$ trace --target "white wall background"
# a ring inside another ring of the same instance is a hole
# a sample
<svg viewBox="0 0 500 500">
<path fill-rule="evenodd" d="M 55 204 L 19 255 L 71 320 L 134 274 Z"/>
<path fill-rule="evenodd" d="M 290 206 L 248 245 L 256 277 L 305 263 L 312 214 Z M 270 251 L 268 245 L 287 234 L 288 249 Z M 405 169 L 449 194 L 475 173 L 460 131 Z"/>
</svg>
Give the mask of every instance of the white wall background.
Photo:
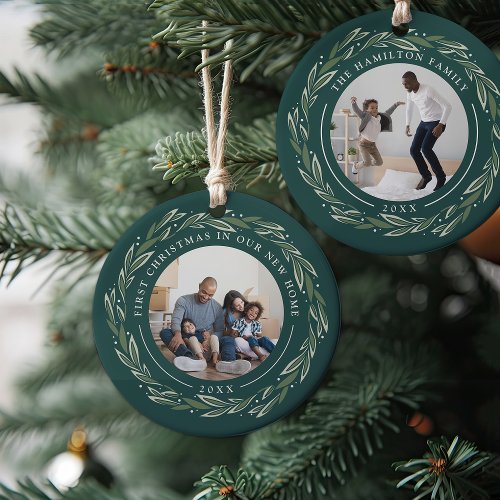
<svg viewBox="0 0 500 500">
<path fill-rule="evenodd" d="M 450 84 L 437 74 L 425 68 L 411 64 L 395 63 L 375 68 L 364 73 L 351 83 L 342 94 L 335 108 L 335 113 L 339 113 L 341 108 L 351 108 L 351 97 L 356 95 L 358 104 L 361 109 L 364 99 L 373 98 L 379 101 L 379 111 L 384 111 L 397 101 L 406 102 L 407 93 L 402 84 L 402 75 L 407 71 L 413 71 L 417 76 L 419 82 L 430 85 L 446 99 L 450 102 L 452 109 L 445 132 L 438 140 L 434 149 L 439 159 L 462 160 L 466 150 L 468 138 L 468 128 L 465 110 L 457 94 Z M 413 137 L 405 136 L 406 105 L 397 108 L 391 116 L 393 124 L 393 132 L 384 132 L 379 135 L 377 146 L 382 156 L 393 156 L 410 157 L 409 150 Z M 336 136 L 344 136 L 344 126 L 342 117 L 331 117 L 338 127 L 335 131 Z M 420 121 L 418 109 L 414 107 L 410 131 L 414 133 Z M 356 119 L 350 119 L 351 128 L 348 134 L 352 137 L 357 137 Z M 335 153 L 343 152 L 343 142 L 335 140 L 334 147 Z M 356 148 L 355 143 L 350 144 Z"/>
<path fill-rule="evenodd" d="M 179 257 L 178 288 L 170 289 L 170 310 L 172 311 L 176 301 L 180 296 L 197 292 L 199 283 L 206 277 L 211 276 L 218 281 L 218 288 L 214 298 L 222 305 L 225 294 L 230 290 L 236 290 L 243 294 L 247 289 L 253 288 L 251 295 L 265 295 L 270 297 L 270 306 L 269 317 L 276 318 L 282 323 L 283 319 L 283 303 L 277 283 L 267 268 L 252 256 L 240 250 L 224 246 L 210 246 L 188 252 Z"/>
</svg>

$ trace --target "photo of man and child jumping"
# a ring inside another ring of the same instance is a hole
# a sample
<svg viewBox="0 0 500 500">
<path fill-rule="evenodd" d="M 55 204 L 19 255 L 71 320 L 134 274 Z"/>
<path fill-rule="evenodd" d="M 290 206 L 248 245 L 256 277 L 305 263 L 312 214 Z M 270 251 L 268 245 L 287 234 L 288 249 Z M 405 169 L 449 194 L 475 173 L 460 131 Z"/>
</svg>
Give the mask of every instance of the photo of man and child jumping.
<svg viewBox="0 0 500 500">
<path fill-rule="evenodd" d="M 339 149 L 349 146 L 349 161 L 345 163 L 344 173 L 365 192 L 374 196 L 390 200 L 408 200 L 422 197 L 442 189 L 458 168 L 465 153 L 468 129 L 465 111 L 457 95 L 444 79 L 424 68 L 414 67 L 408 70 L 408 65 L 396 64 L 373 69 L 364 74 L 347 87 L 338 102 L 332 120 L 344 113 L 349 119 L 347 127 L 342 127 L 342 119 L 333 128 L 332 147 L 338 159 L 339 143 L 334 141 L 333 137 L 344 141 Z M 372 96 L 377 94 L 375 82 L 383 82 L 378 93 L 384 98 Z M 381 102 L 391 103 L 384 111 Z M 402 99 L 388 101 L 396 94 Z M 447 128 L 451 116 L 452 130 Z M 344 106 L 348 98 L 350 107 Z"/>
</svg>

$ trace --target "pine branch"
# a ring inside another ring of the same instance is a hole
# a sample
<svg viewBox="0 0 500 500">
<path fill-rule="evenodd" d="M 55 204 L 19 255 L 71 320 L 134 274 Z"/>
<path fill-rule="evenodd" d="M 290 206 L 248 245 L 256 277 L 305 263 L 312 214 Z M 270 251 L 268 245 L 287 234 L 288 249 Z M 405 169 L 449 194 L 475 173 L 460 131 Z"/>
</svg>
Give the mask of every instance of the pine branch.
<svg viewBox="0 0 500 500">
<path fill-rule="evenodd" d="M 404 486 L 408 490 L 411 486 L 415 493 L 419 493 L 415 500 L 428 497 L 443 500 L 450 498 L 457 500 L 468 500 L 497 498 L 500 493 L 500 461 L 498 457 L 488 452 L 480 452 L 474 444 L 456 436 L 451 444 L 445 437 L 427 442 L 431 452 L 424 455 L 424 459 L 417 459 L 406 462 L 398 462 L 393 465 L 395 470 L 410 474 L 397 484 L 398 489 Z"/>
<path fill-rule="evenodd" d="M 239 78 L 244 82 L 259 65 L 265 65 L 264 76 L 269 76 L 299 60 L 312 44 L 321 34 L 317 23 L 318 19 L 323 19 L 325 24 L 332 18 L 332 10 L 328 9 L 323 2 L 314 2 L 316 11 L 314 16 L 302 16 L 304 9 L 294 10 L 301 3 L 293 1 L 284 4 L 275 0 L 255 3 L 243 3 L 233 0 L 207 2 L 178 0 L 173 2 L 154 1 L 150 9 L 158 9 L 158 18 L 169 26 L 155 36 L 177 45 L 182 49 L 181 58 L 199 52 L 203 48 L 221 48 L 228 39 L 234 40 L 231 48 L 210 56 L 205 64 L 219 64 L 229 57 L 236 64 L 252 56 L 253 62 L 244 69 Z M 204 33 L 200 28 L 202 20 L 210 21 L 210 25 Z M 195 70 L 201 69 L 201 64 Z"/>
<path fill-rule="evenodd" d="M 56 270 L 63 270 L 69 266 L 73 269 L 82 268 L 81 272 L 87 272 L 102 259 L 129 225 L 137 218 L 138 214 L 130 208 L 121 210 L 119 218 L 115 210 L 102 208 L 98 211 L 89 209 L 62 215 L 47 209 L 33 210 L 17 209 L 8 204 L 0 213 L 0 262 L 4 262 L 0 274 L 0 278 L 8 274 L 10 282 L 26 267 L 47 257 L 53 253 L 58 255 Z M 8 271 L 7 265 L 12 262 L 17 267 L 12 271 Z"/>
<path fill-rule="evenodd" d="M 153 110 L 137 116 L 130 120 L 116 126 L 102 134 L 99 139 L 98 150 L 105 164 L 105 168 L 98 172 L 95 179 L 100 178 L 102 185 L 108 188 L 110 192 L 117 191 L 122 194 L 128 190 L 134 198 L 138 192 L 146 192 L 150 190 L 159 193 L 164 191 L 169 187 L 161 182 L 159 174 L 151 169 L 149 158 L 154 155 L 157 138 L 174 133 L 177 130 L 187 130 L 192 127 L 201 127 L 201 122 L 199 114 L 192 103 L 179 106 L 172 106 L 167 110 Z"/>
<path fill-rule="evenodd" d="M 245 182 L 250 186 L 263 179 L 269 182 L 276 181 L 282 182 L 282 178 L 277 157 L 274 134 L 275 116 L 271 115 L 266 118 L 255 120 L 252 126 L 246 126 L 234 125 L 235 133 L 229 134 L 225 149 L 225 167 L 231 173 L 234 183 Z M 173 184 L 187 178 L 194 177 L 204 178 L 208 172 L 208 159 L 206 155 L 206 139 L 200 132 L 192 132 L 185 134 L 178 133 L 160 141 L 156 147 L 157 161 L 154 170 L 165 171 L 164 180 L 171 180 Z"/>
<path fill-rule="evenodd" d="M 82 481 L 76 486 L 65 491 L 58 490 L 52 483 L 45 480 L 33 481 L 28 479 L 24 481 L 19 481 L 14 489 L 5 485 L 0 484 L 0 500 L 86 500 L 90 499 L 95 500 L 154 500 L 158 499 L 158 489 L 152 489 L 142 486 L 130 488 L 125 492 L 123 488 L 115 487 L 109 489 L 90 478 Z M 178 494 L 170 489 L 163 487 L 161 491 L 162 498 L 168 498 L 168 500 L 185 500 L 184 496 Z"/>
<path fill-rule="evenodd" d="M 134 99 L 130 95 L 127 99 L 115 97 L 108 89 L 106 83 L 97 78 L 94 71 L 79 72 L 70 79 L 58 84 L 54 84 L 36 74 L 29 77 L 19 70 L 14 69 L 16 76 L 13 80 L 0 71 L 0 94 L 4 94 L 19 102 L 27 102 L 39 104 L 48 113 L 56 117 L 56 121 L 51 124 L 54 130 L 65 130 L 68 126 L 77 124 L 80 128 L 77 133 L 83 141 L 95 139 L 101 129 L 105 129 L 126 120 L 147 109 L 147 101 L 140 97 Z M 84 127 L 89 126 L 97 127 L 97 134 L 89 130 L 85 131 Z"/>
<path fill-rule="evenodd" d="M 117 437 L 121 437 L 150 432 L 156 427 L 127 403 L 118 393 L 107 376 L 103 374 L 99 377 L 79 377 L 78 381 L 68 380 L 59 383 L 56 391 L 40 391 L 35 399 L 27 398 L 18 402 L 15 415 L 2 411 L 0 415 L 0 437 L 3 446 L 12 446 L 30 437 L 40 439 L 47 443 L 65 441 L 77 425 L 82 425 L 103 438 L 109 433 Z"/>
<path fill-rule="evenodd" d="M 106 61 L 100 73 L 115 92 L 124 86 L 129 94 L 137 94 L 146 98 L 153 96 L 162 99 L 175 97 L 185 100 L 197 90 L 198 74 L 193 70 L 195 63 L 191 59 L 177 60 L 178 53 L 167 46 L 158 42 L 149 42 L 146 46 L 121 47 L 106 56 Z"/>
<path fill-rule="evenodd" d="M 235 490 L 235 496 L 250 497 L 251 489 L 257 487 L 257 477 L 263 477 L 265 486 L 259 486 L 259 498 L 332 498 L 349 477 L 357 473 L 363 464 L 376 456 L 375 450 L 383 447 L 383 434 L 388 430 L 398 433 L 397 416 L 401 408 L 417 409 L 428 393 L 426 387 L 431 382 L 434 370 L 429 360 L 430 354 L 427 350 L 395 347 L 381 343 L 378 347 L 384 355 L 374 351 L 370 354 L 365 353 L 363 361 L 354 364 L 364 368 L 353 373 L 352 364 L 334 377 L 332 382 L 318 392 L 307 405 L 304 415 L 268 427 L 250 436 L 243 459 L 243 468 L 235 479 L 232 474 L 219 471 L 218 476 L 212 473 L 197 485 L 211 488 L 204 498 L 217 498 L 221 487 L 233 484 L 241 477 L 242 490 Z M 246 471 L 251 471 L 259 476 L 249 476 Z"/>
<path fill-rule="evenodd" d="M 350 4 L 332 1 L 302 0 L 242 2 L 238 0 L 213 0 L 209 1 L 177 0 L 155 0 L 149 10 L 157 10 L 157 15 L 166 27 L 155 36 L 182 49 L 181 58 L 198 52 L 203 48 L 218 49 L 217 53 L 211 55 L 205 64 L 217 65 L 230 58 L 236 64 L 245 61 L 245 66 L 241 74 L 241 81 L 245 80 L 256 70 L 263 72 L 264 76 L 270 76 L 296 63 L 318 38 L 338 25 L 363 14 L 392 7 L 393 3 L 387 0 L 366 0 Z M 432 0 L 414 1 L 413 7 L 446 17 L 469 28 L 487 43 L 496 44 L 500 36 L 498 19 L 500 12 L 498 1 L 486 0 L 487 17 L 479 3 L 468 0 L 438 5 Z M 222 50 L 226 40 L 233 40 L 232 47 Z M 209 26 L 203 30 L 199 29 L 203 20 L 209 21 Z"/>
<path fill-rule="evenodd" d="M 103 376 L 103 369 L 96 353 L 92 330 L 92 304 L 97 276 L 87 276 L 79 281 L 77 286 L 68 291 L 65 285 L 61 284 L 55 292 L 55 297 L 49 308 L 49 321 L 47 327 L 47 342 L 45 346 L 46 355 L 34 368 L 27 370 L 18 378 L 16 385 L 22 394 L 29 397 L 35 397 L 39 391 L 50 388 L 61 381 L 75 380 L 76 385 L 79 376 Z"/>
<path fill-rule="evenodd" d="M 121 47 L 131 44 L 135 44 L 139 38 L 147 42 L 150 37 L 157 29 L 158 24 L 153 14 L 146 12 L 146 7 L 140 2 L 103 2 L 99 0 L 88 0 L 84 2 L 73 2 L 69 4 L 66 0 L 37 0 L 37 3 L 44 4 L 44 20 L 31 29 L 31 39 L 39 46 L 44 47 L 47 51 L 57 53 L 59 57 L 65 57 L 90 48 L 104 49 L 109 50 L 113 47 Z"/>
</svg>

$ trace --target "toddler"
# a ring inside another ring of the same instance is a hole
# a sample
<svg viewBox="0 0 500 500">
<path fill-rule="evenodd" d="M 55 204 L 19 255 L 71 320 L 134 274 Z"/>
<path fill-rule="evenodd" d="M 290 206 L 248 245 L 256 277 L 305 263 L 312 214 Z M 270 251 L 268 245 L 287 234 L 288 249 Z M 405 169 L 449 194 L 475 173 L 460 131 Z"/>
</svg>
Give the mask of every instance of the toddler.
<svg viewBox="0 0 500 500">
<path fill-rule="evenodd" d="M 379 166 L 383 164 L 383 160 L 376 145 L 376 141 L 380 132 L 385 131 L 392 132 L 392 120 L 390 116 L 400 104 L 404 106 L 405 102 L 399 101 L 394 104 L 383 113 L 378 113 L 378 101 L 374 99 L 368 99 L 363 102 L 363 111 L 357 106 L 357 97 L 352 97 L 351 100 L 353 110 L 361 119 L 359 130 L 360 134 L 359 139 L 359 150 L 363 161 L 354 162 L 352 168 L 352 173 L 357 174 L 359 168 L 371 166 L 373 157 L 373 166 Z"/>
<path fill-rule="evenodd" d="M 269 353 L 274 349 L 274 345 L 268 337 L 262 335 L 262 326 L 259 320 L 264 310 L 262 305 L 258 302 L 250 302 L 245 305 L 243 317 L 235 321 L 232 326 L 233 334 L 244 338 L 248 343 L 253 352 L 258 356 L 259 361 L 264 361 L 268 356 L 262 352 L 260 348 L 261 347 L 265 348 Z"/>
<path fill-rule="evenodd" d="M 217 336 L 211 335 L 210 331 L 197 329 L 194 321 L 188 318 L 184 318 L 181 323 L 181 334 L 187 345 L 195 355 L 197 359 L 204 359 L 203 353 L 207 352 L 211 352 L 212 361 L 215 365 L 218 359 L 219 349 Z"/>
</svg>

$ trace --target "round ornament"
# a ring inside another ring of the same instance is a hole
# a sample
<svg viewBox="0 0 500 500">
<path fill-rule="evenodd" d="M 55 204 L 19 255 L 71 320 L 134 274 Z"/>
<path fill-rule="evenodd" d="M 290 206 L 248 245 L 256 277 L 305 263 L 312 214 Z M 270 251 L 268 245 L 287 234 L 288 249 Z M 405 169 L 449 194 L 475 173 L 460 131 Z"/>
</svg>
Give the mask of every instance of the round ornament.
<svg viewBox="0 0 500 500">
<path fill-rule="evenodd" d="M 199 192 L 180 197 L 156 207 L 135 223 L 118 242 L 106 260 L 98 280 L 94 301 L 94 336 L 101 362 L 117 388 L 136 409 L 157 423 L 184 433 L 202 436 L 227 436 L 245 433 L 261 427 L 291 412 L 317 387 L 329 366 L 339 335 L 340 312 L 338 292 L 332 271 L 322 251 L 306 230 L 288 215 L 270 203 L 244 194 L 230 192 L 224 213 L 220 217 L 208 210 L 209 192 Z"/>
<path fill-rule="evenodd" d="M 398 37 L 391 28 L 391 11 L 387 10 L 357 18 L 329 32 L 307 53 L 290 78 L 280 105 L 277 123 L 277 142 L 280 164 L 289 189 L 305 213 L 320 227 L 335 238 L 360 249 L 377 253 L 405 255 L 434 250 L 464 237 L 488 218 L 499 205 L 500 194 L 498 140 L 500 136 L 499 87 L 499 64 L 494 54 L 468 31 L 445 19 L 422 12 L 414 12 L 407 35 Z M 336 123 L 335 134 L 329 134 L 332 121 Z M 335 152 L 344 151 L 343 159 Z"/>
</svg>

